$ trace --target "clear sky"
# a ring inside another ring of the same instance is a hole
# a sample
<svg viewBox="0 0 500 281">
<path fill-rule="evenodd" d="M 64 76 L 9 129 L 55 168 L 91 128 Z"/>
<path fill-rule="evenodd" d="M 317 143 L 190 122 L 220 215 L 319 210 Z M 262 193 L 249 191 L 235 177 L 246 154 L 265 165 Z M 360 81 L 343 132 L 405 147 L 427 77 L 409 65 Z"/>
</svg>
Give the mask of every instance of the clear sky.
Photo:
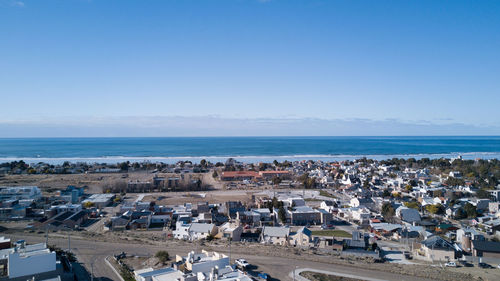
<svg viewBox="0 0 500 281">
<path fill-rule="evenodd" d="M 161 135 L 169 135 L 169 129 L 181 118 L 189 124 L 207 121 L 236 126 L 242 119 L 258 125 L 251 134 L 273 134 L 273 128 L 280 129 L 283 122 L 296 123 L 296 127 L 276 134 L 305 135 L 362 135 L 463 134 L 500 134 L 500 1 L 432 1 L 238 0 L 144 0 L 0 0 L 0 137 L 21 136 L 53 136 L 104 135 L 114 136 L 144 134 L 151 122 L 160 120 Z M 245 135 L 244 127 L 239 133 L 220 124 L 204 135 Z M 197 131 L 184 128 L 184 132 L 175 131 L 174 135 L 197 135 Z M 371 123 L 378 131 L 364 131 Z M 317 120 L 312 130 L 307 120 Z M 95 129 L 105 123 L 106 131 Z M 260 130 L 263 119 L 267 130 Z M 402 130 L 393 132 L 396 123 Z"/>
</svg>

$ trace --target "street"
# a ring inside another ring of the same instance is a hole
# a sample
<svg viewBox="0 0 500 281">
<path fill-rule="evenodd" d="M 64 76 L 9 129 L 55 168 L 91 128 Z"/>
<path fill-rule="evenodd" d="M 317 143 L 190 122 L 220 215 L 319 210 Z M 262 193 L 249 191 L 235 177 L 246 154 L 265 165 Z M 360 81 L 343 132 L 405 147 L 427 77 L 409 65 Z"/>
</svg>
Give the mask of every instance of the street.
<svg viewBox="0 0 500 281">
<path fill-rule="evenodd" d="M 124 252 L 128 255 L 151 256 L 160 250 L 167 250 L 172 257 L 177 254 L 185 256 L 190 250 L 202 250 L 200 249 L 193 249 L 194 245 L 168 245 L 168 241 L 165 246 L 142 244 L 105 242 L 71 238 L 71 249 L 75 254 L 79 262 L 83 264 L 89 273 L 93 268 L 94 280 L 117 280 L 118 278 L 108 265 L 104 261 L 105 257 Z M 353 267 L 342 265 L 295 259 L 294 258 L 270 256 L 258 256 L 251 253 L 245 253 L 231 256 L 233 260 L 237 258 L 244 258 L 251 264 L 257 266 L 256 270 L 270 274 L 272 278 L 280 280 L 292 280 L 290 273 L 296 268 L 311 268 L 344 274 L 348 274 L 355 275 L 361 278 L 371 278 L 376 275 L 378 279 L 391 280 L 424 280 L 426 279 L 416 277 Z M 45 237 L 41 236 L 23 234 L 10 236 L 13 240 L 20 239 L 24 239 L 29 243 L 36 243 L 45 242 Z M 49 244 L 54 245 L 63 249 L 68 249 L 68 239 L 61 237 L 49 237 Z M 213 250 L 228 254 L 229 249 L 222 246 Z"/>
</svg>

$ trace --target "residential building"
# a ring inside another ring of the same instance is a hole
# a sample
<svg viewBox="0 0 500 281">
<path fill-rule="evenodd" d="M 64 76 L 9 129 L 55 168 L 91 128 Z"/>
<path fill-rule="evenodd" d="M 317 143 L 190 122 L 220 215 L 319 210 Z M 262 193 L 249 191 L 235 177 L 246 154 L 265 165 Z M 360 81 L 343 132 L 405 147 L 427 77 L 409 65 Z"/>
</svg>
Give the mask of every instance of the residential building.
<svg viewBox="0 0 500 281">
<path fill-rule="evenodd" d="M 261 242 L 266 244 L 285 245 L 288 243 L 288 239 L 290 232 L 290 228 L 286 227 L 278 227 L 264 226 L 262 231 L 261 234 L 261 239 L 260 237 Z"/>
<path fill-rule="evenodd" d="M 230 239 L 233 241 L 240 241 L 241 235 L 243 232 L 243 228 L 239 225 L 240 224 L 227 222 L 219 227 L 218 230 L 218 234 L 217 232 L 216 238 L 223 238 Z"/>
<path fill-rule="evenodd" d="M 291 224 L 294 225 L 320 224 L 322 221 L 322 213 L 317 210 L 310 208 L 312 207 L 304 206 L 299 206 L 301 207 L 296 207 L 289 211 L 290 221 Z"/>
<path fill-rule="evenodd" d="M 397 208 L 395 212 L 397 217 L 402 220 L 402 221 L 407 223 L 412 224 L 415 222 L 420 222 L 421 220 L 420 214 L 419 214 L 418 210 L 410 208 L 403 206 L 401 206 Z"/>
<path fill-rule="evenodd" d="M 48 249 L 46 245 L 43 243 L 31 245 L 26 245 L 23 239 L 15 243 L 16 244 L 14 248 L 0 250 L 0 260 L 7 260 L 8 275 L 9 279 L 24 277 L 27 279 L 31 279 L 30 277 L 38 274 L 56 271 L 56 253 Z"/>
<path fill-rule="evenodd" d="M 307 247 L 311 246 L 312 238 L 312 231 L 305 227 L 301 227 L 297 232 L 294 232 L 290 233 L 289 238 L 289 244 L 293 246 L 296 246 Z"/>
<path fill-rule="evenodd" d="M 214 224 L 198 223 L 192 223 L 189 228 L 188 231 L 189 236 L 189 240 L 196 240 L 205 239 L 209 236 L 215 236 L 217 233 L 217 228 Z"/>
<path fill-rule="evenodd" d="M 416 253 L 415 257 L 430 261 L 451 261 L 457 259 L 457 248 L 451 243 L 447 241 L 439 236 L 432 236 L 425 240 L 420 243 L 420 248 L 416 249 Z"/>
<path fill-rule="evenodd" d="M 201 273 L 208 275 L 214 267 L 223 268 L 230 265 L 229 257 L 223 254 L 216 252 L 210 252 L 203 250 L 201 253 L 190 252 L 187 257 L 176 256 L 176 263 L 184 263 L 186 270 L 196 274 Z"/>
<path fill-rule="evenodd" d="M 0 201 L 13 200 L 31 199 L 36 200 L 40 199 L 42 196 L 41 190 L 36 186 L 23 186 L 19 187 L 0 187 Z"/>
<path fill-rule="evenodd" d="M 95 207 L 101 209 L 110 205 L 115 196 L 114 194 L 92 194 L 89 198 L 85 199 L 82 203 L 84 205 L 88 202 L 92 204 Z"/>
<path fill-rule="evenodd" d="M 500 259 L 500 242 L 475 240 L 473 241 L 472 242 L 472 254 L 477 257 L 484 257 Z"/>
</svg>

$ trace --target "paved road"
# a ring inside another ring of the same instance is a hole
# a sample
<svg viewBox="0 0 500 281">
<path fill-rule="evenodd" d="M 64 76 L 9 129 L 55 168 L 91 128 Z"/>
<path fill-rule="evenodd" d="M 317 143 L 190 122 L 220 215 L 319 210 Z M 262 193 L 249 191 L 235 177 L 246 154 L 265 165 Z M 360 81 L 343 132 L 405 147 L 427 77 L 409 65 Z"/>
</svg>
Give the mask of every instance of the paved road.
<svg viewBox="0 0 500 281">
<path fill-rule="evenodd" d="M 202 250 L 194 248 L 191 244 L 183 245 L 169 245 L 168 242 L 163 246 L 128 243 L 116 243 L 86 240 L 73 238 L 71 241 L 72 250 L 76 255 L 78 259 L 86 268 L 90 272 L 93 263 L 94 280 L 117 280 L 118 278 L 114 272 L 108 267 L 104 261 L 104 257 L 120 253 L 123 251 L 130 255 L 147 256 L 152 255 L 160 250 L 167 250 L 172 256 L 178 254 L 185 256 L 190 250 Z M 409 276 L 371 270 L 355 268 L 343 265 L 339 265 L 280 257 L 268 256 L 258 256 L 251 253 L 234 255 L 233 253 L 232 259 L 239 258 L 245 258 L 252 264 L 257 266 L 257 271 L 265 272 L 269 274 L 274 278 L 281 280 L 292 280 L 289 274 L 293 271 L 295 267 L 304 268 L 311 268 L 332 271 L 344 274 L 355 274 L 362 277 L 371 278 L 375 276 L 380 279 L 389 280 L 407 280 L 412 281 L 425 279 Z M 36 243 L 45 242 L 45 237 L 39 236 L 22 234 L 18 236 L 10 236 L 14 240 L 23 238 L 29 243 Z M 67 238 L 58 238 L 50 237 L 48 242 L 64 249 L 68 246 Z M 222 246 L 215 250 L 228 254 L 228 248 Z"/>
<path fill-rule="evenodd" d="M 380 279 L 372 277 L 367 277 L 369 278 L 359 276 L 354 274 L 344 274 L 342 273 L 323 270 L 314 269 L 310 268 L 300 268 L 290 273 L 290 277 L 294 277 L 295 280 L 300 281 L 306 281 L 310 280 L 300 275 L 301 272 L 308 271 L 320 273 L 330 275 L 342 276 L 342 277 L 354 279 L 360 279 L 368 281 L 385 281 L 382 279 Z"/>
</svg>

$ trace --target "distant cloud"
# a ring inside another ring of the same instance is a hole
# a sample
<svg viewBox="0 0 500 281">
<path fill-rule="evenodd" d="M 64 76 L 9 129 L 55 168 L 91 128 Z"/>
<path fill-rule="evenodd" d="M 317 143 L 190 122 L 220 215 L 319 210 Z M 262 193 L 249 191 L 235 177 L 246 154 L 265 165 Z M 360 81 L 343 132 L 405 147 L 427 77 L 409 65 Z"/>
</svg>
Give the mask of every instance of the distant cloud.
<svg viewBox="0 0 500 281">
<path fill-rule="evenodd" d="M 18 7 L 24 7 L 25 5 L 25 3 L 21 1 L 12 1 L 11 4 L 11 6 Z"/>
<path fill-rule="evenodd" d="M 458 135 L 500 135 L 500 126 L 483 126 L 458 123 L 436 123 L 422 120 L 414 121 L 404 121 L 396 119 L 375 120 L 365 119 L 330 119 L 308 118 L 228 118 L 213 116 L 196 116 L 192 117 L 178 116 L 126 116 L 122 117 L 92 117 L 40 118 L 36 120 L 30 120 L 0 121 L 0 137 L 118 137 L 137 136 L 150 137 L 173 136 L 435 136 Z"/>
</svg>

